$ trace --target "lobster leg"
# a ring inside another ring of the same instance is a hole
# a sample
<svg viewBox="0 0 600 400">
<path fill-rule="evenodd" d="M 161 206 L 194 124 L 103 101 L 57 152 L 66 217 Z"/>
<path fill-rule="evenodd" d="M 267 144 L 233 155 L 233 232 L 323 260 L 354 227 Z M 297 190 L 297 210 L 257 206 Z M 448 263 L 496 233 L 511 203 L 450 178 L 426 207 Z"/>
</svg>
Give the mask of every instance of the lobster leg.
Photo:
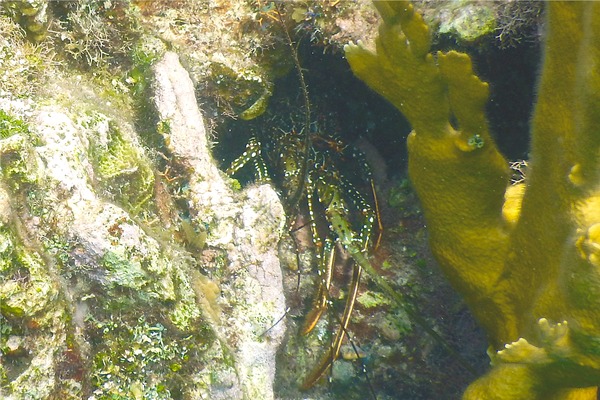
<svg viewBox="0 0 600 400">
<path fill-rule="evenodd" d="M 357 296 L 360 279 L 362 272 L 362 268 L 358 263 L 354 263 L 352 279 L 350 285 L 350 291 L 346 300 L 345 308 L 337 331 L 334 339 L 328 351 L 323 355 L 318 364 L 304 381 L 301 386 L 301 390 L 308 390 L 330 369 L 333 363 L 338 356 L 345 332 L 346 333 L 347 329 Z"/>
<path fill-rule="evenodd" d="M 323 254 L 320 259 L 319 274 L 321 279 L 314 305 L 306 317 L 301 333 L 304 335 L 308 334 L 316 325 L 324 311 L 326 310 L 328 302 L 329 290 L 331 284 L 333 269 L 335 262 L 335 256 L 336 250 L 333 246 L 332 242 L 328 237 L 323 248 Z"/>
</svg>

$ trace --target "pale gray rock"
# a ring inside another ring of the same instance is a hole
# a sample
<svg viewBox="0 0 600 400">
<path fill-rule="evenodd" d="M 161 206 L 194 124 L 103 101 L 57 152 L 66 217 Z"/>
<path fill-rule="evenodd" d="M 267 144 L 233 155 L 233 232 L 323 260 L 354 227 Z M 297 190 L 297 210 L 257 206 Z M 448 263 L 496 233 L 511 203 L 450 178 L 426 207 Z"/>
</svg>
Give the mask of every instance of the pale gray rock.
<svg viewBox="0 0 600 400">
<path fill-rule="evenodd" d="M 155 65 L 155 105 L 158 113 L 171 129 L 168 142 L 169 149 L 179 162 L 190 169 L 190 188 L 187 195 L 190 209 L 212 226 L 206 243 L 227 250 L 227 270 L 231 273 L 229 282 L 223 282 L 221 305 L 233 307 L 218 329 L 220 337 L 234 352 L 239 383 L 245 396 L 266 399 L 273 399 L 272 385 L 275 374 L 275 354 L 284 334 L 285 324 L 279 324 L 268 332 L 268 340 L 262 336 L 285 312 L 281 270 L 275 247 L 283 230 L 285 218 L 282 206 L 273 188 L 268 185 L 254 186 L 234 195 L 213 162 L 208 149 L 202 116 L 197 105 L 192 81 L 175 53 L 167 52 L 162 60 Z"/>
</svg>

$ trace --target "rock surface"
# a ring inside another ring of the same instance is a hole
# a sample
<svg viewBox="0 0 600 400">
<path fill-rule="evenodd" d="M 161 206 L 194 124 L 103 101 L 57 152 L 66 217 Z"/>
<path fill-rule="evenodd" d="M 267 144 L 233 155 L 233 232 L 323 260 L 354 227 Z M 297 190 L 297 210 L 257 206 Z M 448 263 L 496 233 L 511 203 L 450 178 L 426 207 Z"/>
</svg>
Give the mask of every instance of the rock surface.
<svg viewBox="0 0 600 400">
<path fill-rule="evenodd" d="M 188 398 L 274 398 L 275 352 L 282 339 L 285 325 L 281 324 L 263 334 L 285 311 L 280 264 L 274 252 L 285 220 L 278 197 L 270 186 L 255 186 L 234 194 L 214 165 L 209 154 L 202 117 L 198 109 L 191 80 L 174 53 L 168 53 L 155 67 L 154 98 L 158 116 L 169 121 L 173 164 L 181 165 L 190 186 L 178 201 L 188 205 L 185 223 L 198 232 L 208 225 L 204 243 L 189 247 L 177 240 L 179 229 L 165 229 L 154 220 L 157 199 L 159 175 L 127 114 L 114 109 L 104 114 L 94 105 L 100 98 L 88 98 L 88 104 L 34 105 L 27 123 L 4 112 L 0 157 L 2 164 L 2 220 L 3 282 L 0 287 L 2 309 L 3 359 L 2 374 L 8 380 L 1 390 L 3 399 L 48 398 L 60 394 L 70 398 L 170 398 L 177 393 Z M 175 214 L 172 226 L 180 226 L 184 218 Z M 16 134 L 18 126 L 27 126 Z"/>
</svg>

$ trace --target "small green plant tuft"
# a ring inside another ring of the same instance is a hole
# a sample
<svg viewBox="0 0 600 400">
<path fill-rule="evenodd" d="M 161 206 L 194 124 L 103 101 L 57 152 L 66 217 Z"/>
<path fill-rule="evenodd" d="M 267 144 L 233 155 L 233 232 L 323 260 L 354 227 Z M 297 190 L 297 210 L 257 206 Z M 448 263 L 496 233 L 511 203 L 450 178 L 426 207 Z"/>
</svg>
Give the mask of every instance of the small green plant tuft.
<svg viewBox="0 0 600 400">
<path fill-rule="evenodd" d="M 28 125 L 24 121 L 11 116 L 2 110 L 0 110 L 0 139 L 5 139 L 16 134 L 20 134 L 25 136 L 29 136 L 30 132 Z"/>
<path fill-rule="evenodd" d="M 56 18 L 54 26 L 56 45 L 63 50 L 65 55 L 85 69 L 117 65 L 127 59 L 131 49 L 131 45 L 139 35 L 139 31 L 130 2 L 112 1 L 80 0 L 82 1 L 68 1 L 52 2 L 53 12 Z"/>
<path fill-rule="evenodd" d="M 174 339 L 167 333 L 168 329 L 158 321 L 150 322 L 142 315 L 135 321 L 129 322 L 113 317 L 103 321 L 92 318 L 88 321 L 92 326 L 97 344 L 94 349 L 95 353 L 92 368 L 92 377 L 93 393 L 96 398 L 111 399 L 173 399 L 172 392 L 180 392 L 179 382 L 175 377 L 185 368 L 196 346 L 193 336 Z"/>
</svg>

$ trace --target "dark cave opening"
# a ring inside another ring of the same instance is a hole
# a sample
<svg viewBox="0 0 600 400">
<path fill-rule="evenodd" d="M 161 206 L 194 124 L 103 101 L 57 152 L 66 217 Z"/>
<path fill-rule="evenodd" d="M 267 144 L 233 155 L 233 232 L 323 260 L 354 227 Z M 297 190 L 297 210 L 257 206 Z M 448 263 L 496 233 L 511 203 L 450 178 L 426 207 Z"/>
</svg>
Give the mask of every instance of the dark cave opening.
<svg viewBox="0 0 600 400">
<path fill-rule="evenodd" d="M 331 111 L 342 117 L 340 121 L 344 137 L 351 143 L 358 137 L 362 136 L 372 143 L 379 151 L 388 164 L 388 168 L 391 174 L 404 170 L 407 157 L 405 141 L 411 127 L 398 110 L 353 75 L 345 59 L 338 54 L 324 54 L 318 49 L 303 47 L 301 53 L 303 63 L 308 72 L 306 76 L 311 91 L 325 99 Z M 475 71 L 482 80 L 490 84 L 490 96 L 486 109 L 491 132 L 501 151 L 509 160 L 526 159 L 529 149 L 529 138 L 530 122 L 535 102 L 535 90 L 541 55 L 540 42 L 526 42 L 517 47 L 506 48 L 502 49 L 488 45 L 483 51 L 468 51 L 473 61 Z"/>
<path fill-rule="evenodd" d="M 346 144 L 352 144 L 359 138 L 369 141 L 377 149 L 387 166 L 389 177 L 404 176 L 407 163 L 406 138 L 411 129 L 409 124 L 397 109 L 355 77 L 342 54 L 327 52 L 302 40 L 298 49 L 301 65 L 307 83 L 311 106 L 311 120 L 322 129 L 328 129 Z M 526 42 L 517 47 L 501 49 L 489 44 L 468 52 L 472 57 L 475 71 L 482 79 L 490 84 L 490 97 L 486 109 L 491 131 L 501 151 L 509 160 L 526 159 L 529 149 L 529 124 L 535 102 L 535 87 L 540 61 L 540 42 Z M 266 113 L 252 121 L 230 121 L 225 132 L 220 132 L 219 137 L 224 144 L 216 147 L 217 158 L 224 160 L 223 167 L 242 152 L 248 137 L 261 134 L 270 129 L 301 129 L 304 110 L 300 85 L 295 70 L 291 69 L 288 74 L 276 81 L 273 95 Z M 252 174 L 240 171 L 241 182 L 252 180 Z"/>
</svg>

